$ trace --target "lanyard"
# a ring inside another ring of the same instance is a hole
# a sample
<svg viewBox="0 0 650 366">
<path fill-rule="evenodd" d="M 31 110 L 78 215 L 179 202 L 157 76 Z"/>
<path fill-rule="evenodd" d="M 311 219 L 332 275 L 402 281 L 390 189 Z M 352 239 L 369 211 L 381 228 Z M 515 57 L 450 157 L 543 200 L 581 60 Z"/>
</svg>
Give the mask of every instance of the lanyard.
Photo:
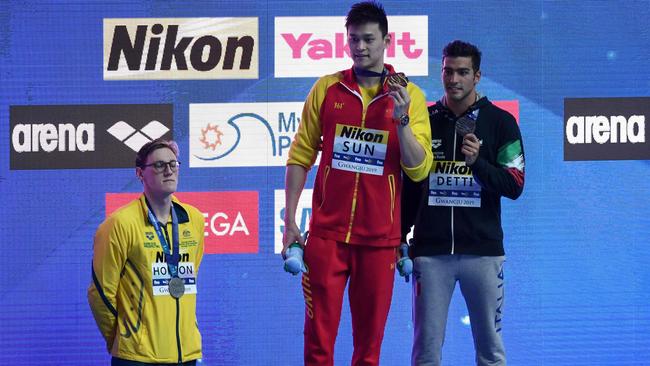
<svg viewBox="0 0 650 366">
<path fill-rule="evenodd" d="M 172 278 L 178 277 L 178 264 L 180 259 L 179 248 L 178 219 L 175 211 L 172 206 L 171 212 L 172 214 L 172 225 L 173 247 L 173 254 L 171 251 L 168 243 L 157 219 L 148 206 L 148 216 L 149 222 L 153 225 L 161 244 L 170 273 Z"/>
<path fill-rule="evenodd" d="M 353 68 L 356 75 L 364 77 L 380 77 L 380 84 L 383 84 L 384 79 L 388 71 L 384 68 L 381 73 L 379 73 L 374 71 L 358 68 Z"/>
</svg>

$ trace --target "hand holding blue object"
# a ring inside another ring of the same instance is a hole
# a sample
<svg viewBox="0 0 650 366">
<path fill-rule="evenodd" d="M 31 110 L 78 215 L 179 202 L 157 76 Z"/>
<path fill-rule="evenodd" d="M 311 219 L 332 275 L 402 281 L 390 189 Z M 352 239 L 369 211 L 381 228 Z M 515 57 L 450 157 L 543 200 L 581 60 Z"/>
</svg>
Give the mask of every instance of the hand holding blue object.
<svg viewBox="0 0 650 366">
<path fill-rule="evenodd" d="M 413 270 L 413 262 L 410 258 L 408 253 L 409 245 L 406 243 L 401 243 L 399 248 L 400 254 L 400 258 L 397 262 L 397 267 L 400 275 L 404 277 L 406 282 L 409 282 L 409 277 Z"/>
<path fill-rule="evenodd" d="M 294 275 L 296 275 L 301 272 L 306 273 L 307 271 L 306 267 L 303 260 L 303 248 L 298 242 L 294 242 L 287 248 L 285 256 L 284 265 L 284 270 Z"/>
</svg>

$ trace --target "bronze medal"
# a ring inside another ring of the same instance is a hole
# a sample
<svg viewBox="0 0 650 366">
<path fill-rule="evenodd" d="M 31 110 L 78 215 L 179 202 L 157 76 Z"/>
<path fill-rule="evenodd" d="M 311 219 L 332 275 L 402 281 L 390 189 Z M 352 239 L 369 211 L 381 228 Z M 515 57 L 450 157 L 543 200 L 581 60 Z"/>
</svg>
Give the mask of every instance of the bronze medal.
<svg viewBox="0 0 650 366">
<path fill-rule="evenodd" d="M 185 289 L 184 285 L 184 281 L 181 278 L 175 277 L 169 281 L 168 286 L 169 292 L 171 296 L 177 299 L 183 296 Z"/>
</svg>

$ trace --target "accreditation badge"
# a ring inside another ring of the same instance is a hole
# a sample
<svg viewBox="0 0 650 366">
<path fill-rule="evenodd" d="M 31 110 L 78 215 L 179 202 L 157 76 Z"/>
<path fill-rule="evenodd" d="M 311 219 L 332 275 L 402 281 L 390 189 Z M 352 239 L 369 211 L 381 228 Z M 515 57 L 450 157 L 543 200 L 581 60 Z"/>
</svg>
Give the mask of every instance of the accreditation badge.
<svg viewBox="0 0 650 366">
<path fill-rule="evenodd" d="M 473 207 L 481 207 L 481 187 L 474 178 L 470 167 L 466 166 L 464 161 L 434 161 L 432 170 L 429 176 L 429 185 L 428 206 Z"/>
<path fill-rule="evenodd" d="M 377 175 L 383 175 L 384 164 L 386 156 L 389 133 L 388 131 L 371 129 L 355 126 L 337 124 L 333 150 L 332 168 L 349 171 L 357 173 Z"/>
<path fill-rule="evenodd" d="M 152 288 L 154 296 L 172 296 L 179 299 L 182 295 L 197 294 L 197 287 L 195 267 L 193 262 L 179 262 L 177 270 L 178 277 L 172 277 L 166 262 L 156 262 L 152 264 Z"/>
</svg>

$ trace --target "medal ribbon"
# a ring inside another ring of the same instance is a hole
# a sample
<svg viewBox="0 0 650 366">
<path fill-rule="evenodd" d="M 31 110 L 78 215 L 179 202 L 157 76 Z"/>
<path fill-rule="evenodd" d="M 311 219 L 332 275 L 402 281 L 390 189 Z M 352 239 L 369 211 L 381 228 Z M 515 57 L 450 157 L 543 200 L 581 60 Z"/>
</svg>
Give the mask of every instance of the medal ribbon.
<svg viewBox="0 0 650 366">
<path fill-rule="evenodd" d="M 170 248 L 168 243 L 157 219 L 149 207 L 148 210 L 148 218 L 155 230 L 161 244 L 170 273 L 172 278 L 178 277 L 178 265 L 180 258 L 179 247 L 178 219 L 175 211 L 172 206 L 171 212 L 172 214 L 172 221 L 173 253 L 170 252 Z"/>
<path fill-rule="evenodd" d="M 386 68 L 383 69 L 381 73 L 379 73 L 374 71 L 358 68 L 353 68 L 355 75 L 361 76 L 364 77 L 380 77 L 380 84 L 383 84 L 385 76 L 386 76 L 387 72 Z"/>
</svg>

